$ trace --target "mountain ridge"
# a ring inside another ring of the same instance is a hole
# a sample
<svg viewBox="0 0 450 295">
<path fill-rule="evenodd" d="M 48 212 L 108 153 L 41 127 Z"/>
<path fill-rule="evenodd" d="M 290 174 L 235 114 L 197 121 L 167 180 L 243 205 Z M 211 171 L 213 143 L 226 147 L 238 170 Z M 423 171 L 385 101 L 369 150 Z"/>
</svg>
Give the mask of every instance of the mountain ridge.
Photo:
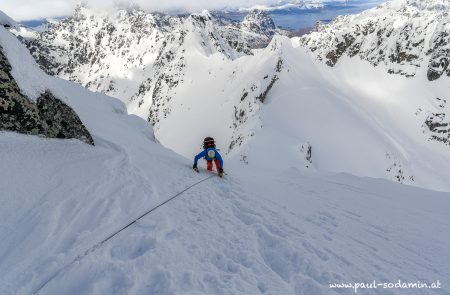
<svg viewBox="0 0 450 295">
<path fill-rule="evenodd" d="M 450 18 L 448 14 L 449 2 L 444 0 L 429 0 L 425 1 L 405 0 L 392 0 L 359 14 L 338 17 L 329 24 L 316 26 L 315 32 L 298 38 L 299 43 L 309 49 L 315 57 L 332 67 L 338 63 L 342 56 L 357 57 L 368 61 L 374 66 L 384 66 L 388 73 L 403 75 L 407 77 L 412 77 L 420 73 L 420 69 L 426 67 L 426 77 L 430 82 L 445 76 L 450 77 L 450 43 L 448 39 L 450 32 Z"/>
</svg>

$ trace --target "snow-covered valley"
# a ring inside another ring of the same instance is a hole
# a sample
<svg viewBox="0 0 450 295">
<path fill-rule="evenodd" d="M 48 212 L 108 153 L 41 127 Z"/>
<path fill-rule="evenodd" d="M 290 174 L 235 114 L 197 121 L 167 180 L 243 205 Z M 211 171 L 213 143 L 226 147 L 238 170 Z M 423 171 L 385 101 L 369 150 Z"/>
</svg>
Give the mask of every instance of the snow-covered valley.
<svg viewBox="0 0 450 295">
<path fill-rule="evenodd" d="M 19 26 L 0 14 L 0 49 L 9 64 L 2 64 L 2 86 L 16 83 L 22 98 L 36 99 L 47 90 L 75 112 L 92 137 L 93 144 L 70 137 L 25 135 L 3 130 L 0 134 L 0 191 L 0 294 L 355 294 L 354 288 L 332 288 L 329 284 L 356 283 L 439 282 L 439 289 L 374 288 L 356 291 L 365 294 L 450 294 L 450 236 L 450 199 L 449 106 L 449 77 L 427 81 L 428 66 L 420 66 L 413 77 L 386 73 L 391 65 L 374 67 L 369 61 L 343 54 L 332 68 L 320 59 L 299 39 L 278 35 L 264 15 L 256 12 L 242 24 L 217 22 L 208 12 L 172 20 L 160 14 L 157 29 L 148 26 L 150 38 L 141 42 L 128 32 L 136 23 L 126 23 L 137 15 L 139 23 L 148 24 L 155 20 L 153 15 L 119 12 L 120 23 L 111 23 L 95 16 L 68 20 L 39 35 Z M 192 171 L 192 157 L 199 152 L 202 138 L 213 135 L 225 159 L 225 178 L 210 175 L 201 162 L 199 175 Z M 135 222 L 101 245 L 97 244 L 138 218 Z M 176 195 L 174 199 L 141 218 L 142 214 Z M 28 38 L 21 43 L 4 26 L 19 36 Z M 107 45 L 128 40 L 116 49 Z M 33 61 L 28 49 L 44 71 L 56 76 L 49 76 Z M 100 43 L 89 43 L 94 34 Z"/>
</svg>

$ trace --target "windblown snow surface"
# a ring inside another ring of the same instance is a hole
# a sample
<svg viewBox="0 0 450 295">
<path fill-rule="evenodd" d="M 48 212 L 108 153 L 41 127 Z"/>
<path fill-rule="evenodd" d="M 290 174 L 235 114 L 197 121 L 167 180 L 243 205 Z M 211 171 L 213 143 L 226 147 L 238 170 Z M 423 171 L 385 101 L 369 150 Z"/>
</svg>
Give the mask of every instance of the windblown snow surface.
<svg viewBox="0 0 450 295">
<path fill-rule="evenodd" d="M 373 178 L 363 178 L 340 173 L 314 172 L 283 154 L 263 149 L 274 138 L 280 139 L 291 130 L 287 121 L 279 120 L 271 126 L 284 126 L 285 133 L 267 128 L 248 147 L 255 160 L 244 166 L 237 156 L 225 162 L 226 178 L 214 177 L 193 187 L 174 200 L 146 216 L 80 260 L 72 263 L 75 258 L 159 203 L 175 195 L 189 186 L 210 176 L 204 169 L 198 175 L 191 171 L 192 162 L 157 144 L 149 123 L 136 116 L 127 114 L 126 106 L 120 101 L 85 89 L 73 83 L 44 75 L 31 60 L 26 51 L 6 30 L 0 27 L 0 42 L 13 67 L 13 74 L 21 88 L 30 90 L 48 88 L 75 109 L 95 140 L 95 147 L 73 140 L 48 139 L 2 132 L 0 136 L 0 241 L 0 294 L 32 294 L 48 281 L 38 294 L 353 294 L 353 289 L 330 289 L 330 283 L 385 282 L 441 282 L 441 289 L 421 289 L 415 290 L 385 289 L 359 290 L 363 294 L 449 294 L 450 258 L 450 195 Z M 315 65 L 310 61 L 307 66 L 293 71 L 304 72 L 305 84 L 299 84 L 298 91 L 334 93 L 315 82 Z M 323 113 L 324 123 L 318 122 L 318 130 L 333 130 L 338 111 L 347 112 L 324 96 L 320 96 L 314 103 L 322 103 L 331 113 Z M 362 149 L 370 147 L 372 133 L 366 134 L 350 111 L 342 126 L 356 129 L 355 140 Z M 286 108 L 300 117 L 308 115 L 308 108 L 298 110 L 291 99 Z M 266 109 L 266 125 L 271 127 L 269 110 L 279 111 L 274 103 Z M 27 69 L 33 69 L 33 79 L 28 79 Z M 339 144 L 340 135 L 336 132 L 333 143 Z M 289 95 L 276 90 L 281 100 Z M 181 145 L 185 138 L 179 135 L 177 144 Z"/>
</svg>

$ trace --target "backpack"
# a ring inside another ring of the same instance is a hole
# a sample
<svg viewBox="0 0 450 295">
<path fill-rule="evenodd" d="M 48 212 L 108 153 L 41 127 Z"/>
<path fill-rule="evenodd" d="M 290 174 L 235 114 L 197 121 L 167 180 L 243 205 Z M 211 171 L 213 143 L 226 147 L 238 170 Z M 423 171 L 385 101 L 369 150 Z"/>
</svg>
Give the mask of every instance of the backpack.
<svg viewBox="0 0 450 295">
<path fill-rule="evenodd" d="M 210 148 L 214 148 L 216 147 L 214 139 L 211 137 L 206 137 L 203 142 L 203 148 L 206 149 Z"/>
</svg>

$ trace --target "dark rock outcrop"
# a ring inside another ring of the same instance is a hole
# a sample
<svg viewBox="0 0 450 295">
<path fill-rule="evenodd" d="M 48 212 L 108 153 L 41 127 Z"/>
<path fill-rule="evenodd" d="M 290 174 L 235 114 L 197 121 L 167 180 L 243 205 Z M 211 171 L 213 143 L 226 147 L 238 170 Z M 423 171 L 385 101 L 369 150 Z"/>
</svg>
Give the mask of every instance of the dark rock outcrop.
<svg viewBox="0 0 450 295">
<path fill-rule="evenodd" d="M 95 145 L 92 137 L 75 112 L 68 106 L 56 97 L 49 91 L 47 91 L 40 95 L 35 104 L 22 93 L 11 73 L 12 67 L 3 52 L 3 48 L 0 45 L 0 130 L 9 131 L 33 135 L 38 135 L 50 138 L 55 138 L 68 139 L 73 138 L 78 139 L 90 145 Z"/>
<path fill-rule="evenodd" d="M 423 133 L 429 135 L 429 140 L 438 142 L 442 143 L 447 146 L 450 146 L 450 130 L 449 109 L 447 103 L 447 99 L 437 97 L 435 100 L 435 104 L 439 110 L 436 110 L 429 112 L 422 127 L 423 129 Z M 416 115 L 420 114 L 423 109 L 419 109 Z"/>
</svg>

